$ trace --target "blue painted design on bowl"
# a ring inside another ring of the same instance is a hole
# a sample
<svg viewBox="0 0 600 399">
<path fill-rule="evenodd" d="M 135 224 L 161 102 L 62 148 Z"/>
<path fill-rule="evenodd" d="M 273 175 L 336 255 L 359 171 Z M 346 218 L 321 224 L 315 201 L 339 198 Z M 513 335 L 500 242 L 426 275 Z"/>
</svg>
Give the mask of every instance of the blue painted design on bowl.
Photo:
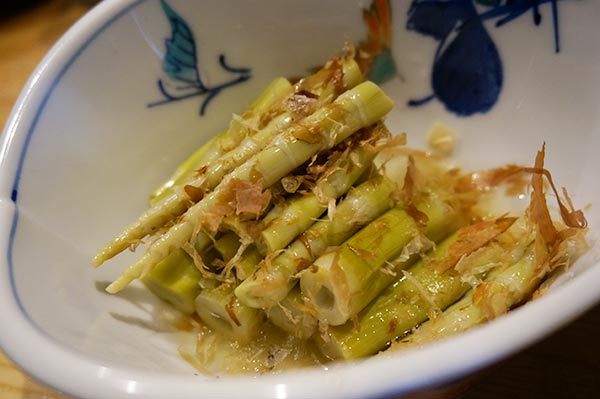
<svg viewBox="0 0 600 399">
<path fill-rule="evenodd" d="M 413 0 L 408 12 L 407 29 L 425 35 L 433 37 L 439 44 L 434 58 L 431 77 L 432 93 L 422 98 L 409 101 L 409 106 L 422 106 L 437 97 L 449 111 L 461 116 L 468 116 L 489 111 L 496 103 L 501 93 L 504 78 L 502 63 L 499 52 L 484 25 L 485 20 L 496 19 L 495 27 L 502 26 L 532 10 L 535 25 L 539 25 L 541 21 L 539 6 L 545 3 L 552 3 L 552 10 L 554 29 L 555 51 L 559 52 L 559 41 L 557 0 Z M 488 8 L 479 14 L 476 4 Z"/>
<path fill-rule="evenodd" d="M 163 58 L 162 67 L 169 79 L 158 79 L 157 86 L 164 99 L 147 104 L 149 108 L 198 96 L 203 97 L 199 112 L 201 116 L 205 114 L 208 105 L 223 89 L 234 86 L 250 79 L 252 74 L 250 68 L 230 66 L 227 62 L 224 54 L 220 54 L 218 61 L 221 68 L 234 76 L 231 79 L 213 86 L 209 86 L 202 81 L 198 69 L 198 60 L 193 32 L 186 22 L 165 0 L 161 0 L 160 4 L 171 26 L 171 37 L 165 40 L 166 52 Z"/>
</svg>

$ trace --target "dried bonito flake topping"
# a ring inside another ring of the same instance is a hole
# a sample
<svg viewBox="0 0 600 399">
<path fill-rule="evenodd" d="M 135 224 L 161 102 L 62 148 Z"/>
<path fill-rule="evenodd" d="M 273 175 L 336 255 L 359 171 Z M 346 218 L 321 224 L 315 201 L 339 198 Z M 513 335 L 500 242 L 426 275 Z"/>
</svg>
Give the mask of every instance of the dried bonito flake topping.
<svg viewBox="0 0 600 399">
<path fill-rule="evenodd" d="M 462 228 L 457 232 L 458 237 L 455 243 L 451 245 L 448 251 L 448 256 L 440 262 L 436 262 L 433 267 L 440 272 L 444 272 L 454 267 L 462 257 L 467 256 L 488 243 L 500 234 L 507 230 L 518 218 L 512 217 L 503 217 L 492 221 L 484 221 L 472 224 Z"/>
<path fill-rule="evenodd" d="M 253 183 L 239 179 L 232 179 L 230 187 L 235 196 L 235 214 L 240 215 L 248 215 L 256 217 L 260 216 L 269 205 L 272 197 L 270 189 L 263 190 L 263 180 L 262 178 Z"/>
<path fill-rule="evenodd" d="M 467 320 L 475 325 L 505 313 L 530 298 L 551 273 L 573 261 L 585 247 L 586 220 L 582 211 L 575 208 L 565 188 L 559 192 L 544 164 L 545 146 L 538 152 L 533 167 L 508 164 L 489 170 L 464 172 L 444 158 L 457 144 L 453 130 L 436 124 L 429 139 L 435 150 L 431 153 L 406 147 L 407 134 L 389 131 L 383 119 L 395 104 L 374 82 L 365 81 L 355 57 L 367 68 L 370 60 L 365 53 L 370 47 L 386 55 L 388 26 L 383 24 L 382 34 L 370 37 L 369 45 L 357 51 L 349 44 L 343 57 L 335 57 L 310 76 L 293 83 L 278 77 L 247 111 L 233 117 L 228 130 L 210 140 L 176 171 L 177 177 L 164 182 L 149 209 L 102 248 L 94 261 L 97 266 L 130 246 L 144 241 L 149 244 L 146 252 L 106 289 L 115 294 L 139 278 L 158 296 L 199 321 L 192 329 L 199 336 L 194 349 L 180 351 L 185 359 L 204 372 L 266 372 L 292 366 L 321 364 L 332 359 L 354 359 L 372 355 L 388 347 L 390 342 L 420 342 L 417 337 L 424 326 L 450 319 L 453 324 L 431 335 L 446 334 Z M 373 34 L 377 20 L 388 21 L 387 2 L 376 0 L 376 7 L 365 14 Z M 503 201 L 518 193 L 519 202 L 530 189 L 530 205 L 516 210 Z M 473 316 L 451 317 L 453 303 Z M 558 211 L 548 208 L 549 195 L 556 198 Z"/>
</svg>

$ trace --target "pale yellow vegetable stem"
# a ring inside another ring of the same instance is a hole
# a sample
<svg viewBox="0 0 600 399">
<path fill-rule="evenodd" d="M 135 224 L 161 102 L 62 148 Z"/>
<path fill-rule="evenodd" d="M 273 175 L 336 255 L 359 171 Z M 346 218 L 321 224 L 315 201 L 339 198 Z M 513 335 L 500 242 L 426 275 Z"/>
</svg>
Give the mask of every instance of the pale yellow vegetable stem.
<svg viewBox="0 0 600 399">
<path fill-rule="evenodd" d="M 263 149 L 277 137 L 280 132 L 294 125 L 292 115 L 288 112 L 284 112 L 271 120 L 264 128 L 240 141 L 236 141 L 236 146 L 221 157 L 205 164 L 205 172 L 198 177 L 187 182 L 190 185 L 199 188 L 204 192 L 210 192 L 223 180 L 226 175 Z M 129 225 L 111 241 L 103 247 L 93 259 L 93 265 L 98 266 L 161 227 L 168 222 L 185 212 L 192 202 L 183 192 L 169 189 L 161 194 L 162 199 L 146 211 L 134 222 Z M 330 104 L 336 94 L 335 84 L 331 82 L 324 83 L 318 73 L 308 78 L 307 88 L 315 91 L 320 96 L 317 104 L 322 105 Z M 352 73 L 355 62 L 350 60 L 342 64 L 344 71 L 348 71 L 348 76 L 344 75 L 345 88 L 352 88 L 362 80 L 361 74 Z M 169 195 L 165 196 L 167 192 L 173 192 Z M 302 131 L 302 126 L 297 130 Z M 184 184 L 185 180 L 178 183 Z M 329 72 L 323 75 L 329 76 Z"/>
<path fill-rule="evenodd" d="M 320 109 L 310 116 L 304 119 L 302 123 L 287 130 L 275 139 L 273 143 L 247 161 L 228 175 L 212 192 L 190 208 L 179 223 L 174 226 L 149 247 L 140 260 L 132 265 L 114 282 L 107 288 L 108 292 L 115 293 L 123 289 L 132 281 L 148 271 L 170 253 L 190 240 L 196 226 L 202 223 L 208 213 L 222 201 L 221 197 L 227 194 L 234 179 L 249 181 L 256 181 L 258 177 L 263 179 L 263 188 L 269 187 L 311 158 L 317 152 L 330 148 L 344 140 L 359 129 L 369 126 L 383 118 L 393 108 L 393 103 L 378 86 L 370 82 L 365 82 L 341 95 L 331 104 Z"/>
</svg>

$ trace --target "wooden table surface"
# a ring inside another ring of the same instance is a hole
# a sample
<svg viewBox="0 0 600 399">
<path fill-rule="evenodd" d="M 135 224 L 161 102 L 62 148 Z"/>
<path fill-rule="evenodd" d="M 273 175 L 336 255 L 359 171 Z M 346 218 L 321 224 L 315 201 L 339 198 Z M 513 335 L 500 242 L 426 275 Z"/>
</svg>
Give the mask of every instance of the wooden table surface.
<svg viewBox="0 0 600 399">
<path fill-rule="evenodd" d="M 572 324 L 532 347 L 488 370 L 464 395 L 463 399 L 496 399 L 575 398 L 600 398 L 600 304 Z M 63 0 L 48 0 L 38 2 L 10 16 L 1 16 L 5 6 L 0 7 L 0 127 L 4 124 L 23 84 L 51 45 L 82 15 L 89 9 L 89 1 Z M 63 396 L 39 384 L 17 369 L 0 353 L 0 399 L 57 399 Z"/>
</svg>

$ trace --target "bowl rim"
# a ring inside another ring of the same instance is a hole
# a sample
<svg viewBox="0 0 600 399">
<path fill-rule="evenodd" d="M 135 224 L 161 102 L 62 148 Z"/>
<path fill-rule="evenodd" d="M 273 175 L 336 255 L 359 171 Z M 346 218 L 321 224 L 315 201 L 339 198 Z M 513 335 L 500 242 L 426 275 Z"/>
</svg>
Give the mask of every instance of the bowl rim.
<svg viewBox="0 0 600 399">
<path fill-rule="evenodd" d="M 250 397 L 277 398 L 307 397 L 348 398 L 393 396 L 448 382 L 508 356 L 547 335 L 576 318 L 600 300 L 600 290 L 596 290 L 595 281 L 600 281 L 600 267 L 594 266 L 553 290 L 552 295 L 544 296 L 491 323 L 421 348 L 407 350 L 402 356 L 388 356 L 343 364 L 332 365 L 327 371 L 313 368 L 290 371 L 257 377 L 245 376 L 209 380 L 191 375 L 180 375 L 143 371 L 129 367 L 115 367 L 81 354 L 46 334 L 27 313 L 19 298 L 12 271 L 12 244 L 18 221 L 18 188 L 20 172 L 30 139 L 40 115 L 53 90 L 71 65 L 90 43 L 115 21 L 138 5 L 149 0 L 107 0 L 96 6 L 75 24 L 53 47 L 37 67 L 24 87 L 10 115 L 1 139 L 0 156 L 0 220 L 11 221 L 0 225 L 0 249 L 3 259 L 0 266 L 0 325 L 12 327 L 0 329 L 0 346 L 9 358 L 33 377 L 62 392 L 79 397 L 100 398 L 131 394 L 161 398 L 190 398 L 204 395 L 211 398 Z M 533 321 L 537 327 L 514 335 L 515 327 Z M 464 350 L 478 342 L 477 350 Z"/>
</svg>

